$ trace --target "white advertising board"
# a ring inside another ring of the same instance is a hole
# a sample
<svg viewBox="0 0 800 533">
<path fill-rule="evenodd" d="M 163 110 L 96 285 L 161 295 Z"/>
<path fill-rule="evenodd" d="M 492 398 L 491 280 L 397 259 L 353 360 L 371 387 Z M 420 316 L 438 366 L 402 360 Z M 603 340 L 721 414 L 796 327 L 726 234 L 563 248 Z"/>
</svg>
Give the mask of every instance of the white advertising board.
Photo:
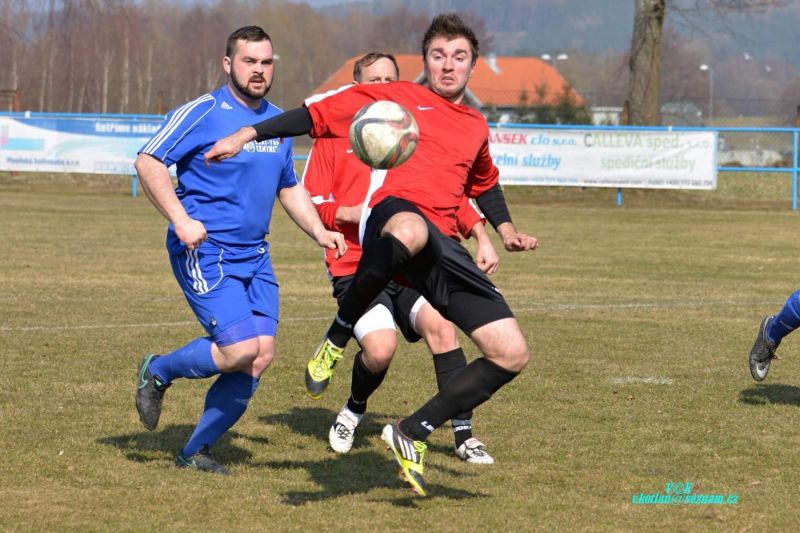
<svg viewBox="0 0 800 533">
<path fill-rule="evenodd" d="M 598 187 L 677 189 L 716 189 L 717 165 L 716 161 L 717 133 L 712 131 L 678 131 L 567 129 L 528 129 L 495 127 L 490 129 L 490 153 L 499 170 L 502 184 Z"/>
</svg>

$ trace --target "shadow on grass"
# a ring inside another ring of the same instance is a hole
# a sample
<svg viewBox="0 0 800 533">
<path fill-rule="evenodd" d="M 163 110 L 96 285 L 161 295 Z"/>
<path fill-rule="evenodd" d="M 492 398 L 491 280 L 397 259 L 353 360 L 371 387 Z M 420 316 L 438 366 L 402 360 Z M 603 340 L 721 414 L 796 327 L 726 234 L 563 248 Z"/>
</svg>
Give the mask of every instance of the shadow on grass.
<svg viewBox="0 0 800 533">
<path fill-rule="evenodd" d="M 327 446 L 328 440 L 328 433 L 338 413 L 329 409 L 312 407 L 308 408 L 293 407 L 287 412 L 277 413 L 260 417 L 259 422 L 269 425 L 284 425 L 297 434 L 316 438 Z M 397 419 L 400 417 L 383 414 L 367 412 L 360 423 L 353 445 L 353 450 L 367 446 L 368 439 L 379 436 L 383 427 L 388 421 Z"/>
<path fill-rule="evenodd" d="M 294 407 L 288 411 L 260 417 L 259 422 L 270 425 L 282 425 L 301 435 L 313 437 L 319 441 L 321 459 L 305 461 L 272 461 L 253 465 L 279 469 L 305 469 L 312 480 L 320 486 L 321 490 L 287 492 L 284 496 L 285 504 L 298 505 L 356 494 L 363 494 L 382 488 L 396 489 L 406 487 L 398 477 L 398 467 L 390 451 L 382 454 L 369 449 L 379 440 L 383 426 L 391 420 L 397 420 L 398 416 L 379 413 L 367 413 L 360 423 L 352 451 L 347 454 L 336 454 L 328 448 L 328 433 L 337 413 L 325 408 L 306 408 Z M 475 477 L 478 473 L 427 463 L 426 468 L 429 495 L 433 497 L 460 500 L 483 497 L 482 494 L 430 483 L 430 471 L 457 477 Z M 420 497 L 411 495 L 403 498 L 372 498 L 372 501 L 385 501 L 399 507 L 416 507 Z M 452 448 L 444 446 L 431 446 L 428 452 L 453 454 Z M 378 442 L 379 446 L 383 448 L 385 444 Z"/>
<path fill-rule="evenodd" d="M 370 449 L 319 460 L 299 461 L 269 461 L 261 464 L 272 469 L 302 469 L 307 472 L 311 480 L 319 486 L 321 490 L 297 491 L 289 491 L 283 495 L 284 503 L 295 506 L 347 496 L 367 494 L 376 489 L 403 489 L 406 485 L 398 478 L 398 466 L 390 454 L 382 455 Z M 485 497 L 478 493 L 427 482 L 429 498 L 444 498 L 454 500 L 464 500 Z M 408 491 L 409 497 L 389 497 L 383 498 L 371 497 L 370 501 L 386 502 L 398 507 L 416 507 L 419 498 L 411 493 L 410 489 L 404 489 Z"/>
<path fill-rule="evenodd" d="M 145 431 L 116 436 L 105 437 L 98 439 L 99 443 L 117 448 L 123 452 L 128 460 L 138 462 L 146 462 L 163 461 L 163 456 L 151 452 L 160 452 L 165 453 L 174 458 L 190 437 L 194 427 L 190 425 L 169 425 L 160 430 L 151 432 Z M 255 438 L 240 434 L 234 431 L 227 431 L 214 446 L 213 454 L 223 462 L 229 464 L 244 463 L 250 461 L 252 453 L 233 444 L 233 438 L 244 438 L 264 444 L 268 444 L 268 440 L 264 438 Z"/>
<path fill-rule="evenodd" d="M 791 385 L 777 384 L 759 384 L 741 391 L 739 399 L 740 402 L 749 405 L 758 405 L 775 404 L 800 406 L 800 388 Z"/>
</svg>

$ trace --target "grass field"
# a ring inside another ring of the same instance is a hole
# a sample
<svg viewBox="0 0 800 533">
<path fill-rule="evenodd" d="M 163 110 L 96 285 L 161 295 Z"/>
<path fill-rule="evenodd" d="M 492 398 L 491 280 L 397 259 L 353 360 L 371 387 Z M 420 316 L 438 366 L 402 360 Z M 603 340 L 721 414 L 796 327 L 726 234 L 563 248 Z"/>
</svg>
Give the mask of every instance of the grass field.
<svg viewBox="0 0 800 533">
<path fill-rule="evenodd" d="M 169 350 L 202 333 L 173 280 L 163 246 L 164 222 L 144 198 L 131 199 L 124 183 L 40 182 L 0 176 L 0 302 L 4 314 L 0 329 L 0 452 L 0 529 L 7 531 L 257 530 L 262 531 L 577 531 L 722 531 L 797 530 L 800 469 L 800 360 L 800 336 L 787 338 L 766 382 L 757 385 L 750 377 L 745 360 L 762 315 L 776 311 L 798 282 L 798 214 L 791 212 L 785 180 L 726 179 L 714 193 L 626 192 L 623 208 L 614 208 L 613 191 L 508 190 L 516 225 L 541 238 L 541 250 L 531 254 L 501 254 L 501 269 L 495 278 L 521 323 L 534 353 L 530 368 L 475 413 L 476 430 L 498 461 L 493 467 L 465 465 L 452 455 L 450 431 L 446 427 L 432 434 L 426 472 L 431 498 L 418 499 L 398 481 L 395 462 L 377 438 L 382 425 L 414 411 L 435 389 L 432 365 L 422 346 L 402 345 L 384 386 L 374 396 L 352 453 L 340 458 L 327 449 L 327 430 L 348 393 L 350 358 L 340 365 L 331 388 L 318 403 L 304 397 L 303 368 L 334 310 L 318 249 L 277 209 L 269 241 L 283 296 L 277 355 L 246 415 L 215 451 L 234 473 L 228 478 L 176 470 L 172 461 L 197 420 L 209 382 L 181 381 L 168 391 L 159 429 L 151 433 L 141 428 L 133 404 L 136 364 L 145 352 Z M 732 505 L 635 505 L 633 495 L 663 493 L 670 483 L 692 483 L 693 495 L 737 495 Z M 465 340 L 469 357 L 477 354 Z"/>
</svg>

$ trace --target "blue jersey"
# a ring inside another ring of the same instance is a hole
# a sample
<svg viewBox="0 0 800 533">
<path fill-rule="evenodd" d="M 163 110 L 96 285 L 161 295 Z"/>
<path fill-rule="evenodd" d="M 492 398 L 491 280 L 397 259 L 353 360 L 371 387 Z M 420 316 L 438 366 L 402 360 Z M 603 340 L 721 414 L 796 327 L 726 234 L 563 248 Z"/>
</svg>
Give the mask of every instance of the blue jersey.
<svg viewBox="0 0 800 533">
<path fill-rule="evenodd" d="M 207 230 L 209 241 L 222 245 L 247 247 L 260 245 L 269 231 L 269 224 L 276 194 L 281 188 L 296 186 L 298 182 L 294 169 L 290 139 L 275 139 L 249 143 L 235 157 L 206 165 L 203 156 L 217 140 L 233 133 L 241 127 L 251 125 L 281 113 L 280 109 L 265 100 L 257 111 L 245 106 L 232 96 L 228 87 L 224 86 L 215 91 L 177 108 L 168 114 L 164 123 L 154 137 L 139 151 L 161 160 L 167 166 L 176 165 L 178 180 L 176 194 L 189 216 L 202 222 Z M 174 252 L 183 247 L 170 224 L 167 237 L 168 248 Z"/>
</svg>

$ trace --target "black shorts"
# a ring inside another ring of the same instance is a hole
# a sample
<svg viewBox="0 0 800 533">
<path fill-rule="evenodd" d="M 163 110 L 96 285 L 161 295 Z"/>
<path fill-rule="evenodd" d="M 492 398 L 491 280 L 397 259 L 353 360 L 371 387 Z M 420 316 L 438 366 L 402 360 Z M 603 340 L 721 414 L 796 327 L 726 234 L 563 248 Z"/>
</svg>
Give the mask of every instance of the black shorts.
<svg viewBox="0 0 800 533">
<path fill-rule="evenodd" d="M 421 296 L 419 292 L 409 287 L 405 287 L 391 281 L 370 305 L 365 312 L 380 304 L 387 308 L 391 314 L 397 327 L 409 343 L 414 343 L 420 340 L 421 336 L 416 332 L 411 321 L 411 312 L 414 305 Z M 343 296 L 347 289 L 351 285 L 354 275 L 334 277 L 332 282 L 333 286 L 333 295 L 340 305 Z"/>
<path fill-rule="evenodd" d="M 392 216 L 401 212 L 414 212 L 425 220 L 429 233 L 428 243 L 400 272 L 440 313 L 467 334 L 484 325 L 505 318 L 512 318 L 513 314 L 501 294 L 485 274 L 477 266 L 467 250 L 455 240 L 442 234 L 440 230 L 428 220 L 416 206 L 407 200 L 389 196 L 374 206 L 367 222 L 362 245 L 365 249 L 380 236 L 381 229 Z"/>
</svg>

